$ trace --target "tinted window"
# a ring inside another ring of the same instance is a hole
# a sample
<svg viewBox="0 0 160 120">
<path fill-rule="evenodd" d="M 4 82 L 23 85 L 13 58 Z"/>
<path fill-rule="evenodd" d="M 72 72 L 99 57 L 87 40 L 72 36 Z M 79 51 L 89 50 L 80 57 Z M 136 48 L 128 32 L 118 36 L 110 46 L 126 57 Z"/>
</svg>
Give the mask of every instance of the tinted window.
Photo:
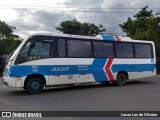
<svg viewBox="0 0 160 120">
<path fill-rule="evenodd" d="M 132 58 L 134 56 L 133 53 L 133 45 L 129 43 L 116 43 L 116 53 L 117 57 L 124 58 Z"/>
<path fill-rule="evenodd" d="M 38 59 L 47 58 L 51 56 L 50 54 L 51 48 L 51 43 L 43 42 L 35 42 L 35 47 L 32 47 L 30 51 L 29 58 L 29 60 L 34 60 Z"/>
<path fill-rule="evenodd" d="M 73 40 L 69 40 L 67 41 L 68 47 L 68 56 L 71 57 L 91 57 L 91 43 L 88 41 Z"/>
<path fill-rule="evenodd" d="M 30 37 L 23 47 L 22 48 L 19 54 L 18 55 L 17 60 L 16 58 L 15 64 L 19 64 L 25 62 L 38 59 L 47 58 L 51 57 L 51 54 L 53 54 L 53 52 L 55 52 L 51 50 L 51 48 L 54 42 L 54 40 L 52 40 L 50 36 L 40 35 L 36 35 L 31 37 Z M 52 52 L 52 53 L 50 52 L 52 51 Z"/>
<path fill-rule="evenodd" d="M 137 59 L 138 58 L 152 58 L 152 48 L 150 44 L 137 44 L 139 43 L 135 44 L 135 50 Z"/>
<path fill-rule="evenodd" d="M 94 49 L 94 56 L 97 57 L 114 57 L 113 44 L 112 43 L 104 42 L 95 42 L 93 43 Z"/>
<path fill-rule="evenodd" d="M 29 50 L 31 45 L 31 41 L 27 41 L 27 42 L 23 47 L 18 55 L 16 59 L 15 64 L 20 64 L 21 63 L 29 61 L 28 60 L 28 56 L 27 58 Z"/>
<path fill-rule="evenodd" d="M 59 57 L 65 57 L 66 56 L 65 51 L 65 40 L 63 39 L 58 39 L 58 51 Z"/>
</svg>

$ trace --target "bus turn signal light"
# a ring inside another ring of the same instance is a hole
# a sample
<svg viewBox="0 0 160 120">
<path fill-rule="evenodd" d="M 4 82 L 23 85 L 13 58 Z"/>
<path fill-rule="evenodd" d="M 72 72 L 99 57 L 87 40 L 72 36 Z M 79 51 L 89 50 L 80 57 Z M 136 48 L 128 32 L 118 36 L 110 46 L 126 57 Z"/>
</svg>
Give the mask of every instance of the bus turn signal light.
<svg viewBox="0 0 160 120">
<path fill-rule="evenodd" d="M 16 79 L 18 81 L 22 80 L 22 77 L 21 76 L 17 76 Z"/>
</svg>

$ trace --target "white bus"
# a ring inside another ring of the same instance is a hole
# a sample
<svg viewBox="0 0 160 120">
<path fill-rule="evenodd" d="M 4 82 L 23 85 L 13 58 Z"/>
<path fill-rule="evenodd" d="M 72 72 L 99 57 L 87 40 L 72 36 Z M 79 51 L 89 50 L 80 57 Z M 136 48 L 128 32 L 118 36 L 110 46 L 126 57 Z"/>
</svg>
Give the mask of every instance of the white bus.
<svg viewBox="0 0 160 120">
<path fill-rule="evenodd" d="M 95 37 L 74 35 L 46 33 L 36 33 L 38 34 L 33 34 L 24 39 L 20 45 L 9 57 L 6 62 L 6 66 L 3 74 L 3 78 L 4 84 L 13 87 L 20 87 L 24 88 L 27 92 L 32 93 L 38 93 L 42 91 L 44 87 L 54 86 L 59 85 L 72 85 L 97 82 L 103 83 L 110 82 L 115 82 L 118 86 L 125 85 L 127 80 L 152 76 L 156 74 L 156 64 L 155 47 L 153 41 L 147 41 L 133 40 L 127 37 L 114 36 L 106 35 L 99 35 Z"/>
</svg>

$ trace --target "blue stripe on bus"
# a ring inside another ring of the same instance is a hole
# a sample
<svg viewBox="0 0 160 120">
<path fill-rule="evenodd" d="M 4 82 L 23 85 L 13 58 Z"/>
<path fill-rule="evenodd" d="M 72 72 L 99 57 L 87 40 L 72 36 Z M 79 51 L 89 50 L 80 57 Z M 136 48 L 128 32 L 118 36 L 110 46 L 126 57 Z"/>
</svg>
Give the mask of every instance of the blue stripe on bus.
<svg viewBox="0 0 160 120">
<path fill-rule="evenodd" d="M 40 66 L 32 65 L 33 66 L 23 65 L 11 66 L 10 69 L 11 73 L 10 75 L 11 77 L 22 76 L 26 76 L 30 74 L 35 74 L 52 75 L 57 75 L 74 74 L 93 74 L 94 79 L 98 82 L 100 81 L 104 81 L 108 80 L 106 74 L 103 69 L 103 68 L 105 64 L 107 59 L 103 58 L 105 59 L 95 58 L 92 64 L 93 65 L 38 65 Z M 65 68 L 69 68 L 68 71 L 58 70 L 56 71 L 57 68 L 63 68 L 61 67 Z"/>
<path fill-rule="evenodd" d="M 92 68 L 91 72 L 94 78 L 97 82 L 104 81 L 108 81 L 108 79 L 105 72 L 104 73 L 103 67 L 104 67 L 107 60 L 108 59 L 102 58 L 104 59 L 98 58 L 94 59 L 94 60 L 91 66 L 90 64 L 91 69 Z"/>
<path fill-rule="evenodd" d="M 51 75 L 57 75 L 74 74 L 92 74 L 94 78 L 97 82 L 103 81 L 107 81 L 108 80 L 106 74 L 103 69 L 104 66 L 107 59 L 98 59 L 98 58 L 93 61 L 92 65 L 47 65 L 35 66 L 37 65 L 29 66 L 21 66 L 19 65 L 15 66 L 11 66 L 8 70 L 6 69 L 4 73 L 8 71 L 11 71 L 10 77 L 22 76 L 26 76 L 30 74 L 34 74 Z M 118 71 L 124 70 L 128 72 L 148 71 L 155 71 L 153 70 L 157 67 L 156 66 L 155 64 L 113 64 L 111 68 L 111 69 L 113 73 L 120 72 Z M 62 67 L 67 68 L 67 67 L 69 68 L 68 71 L 54 71 L 54 68 L 59 68 L 57 67 Z M 53 72 L 52 70 L 53 68 Z"/>
<path fill-rule="evenodd" d="M 120 70 L 124 70 L 128 72 L 135 72 L 138 71 L 136 72 L 141 71 L 154 71 L 155 67 L 156 69 L 156 64 L 113 64 L 111 68 L 113 73 L 119 72 Z"/>
</svg>

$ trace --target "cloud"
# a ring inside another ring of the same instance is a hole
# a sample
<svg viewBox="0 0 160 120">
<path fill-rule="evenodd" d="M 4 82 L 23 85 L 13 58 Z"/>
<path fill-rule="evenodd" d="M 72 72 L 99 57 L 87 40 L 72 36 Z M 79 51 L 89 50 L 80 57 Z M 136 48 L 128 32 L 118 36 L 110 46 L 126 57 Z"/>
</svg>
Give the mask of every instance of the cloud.
<svg viewBox="0 0 160 120">
<path fill-rule="evenodd" d="M 153 9 L 154 11 L 158 11 L 159 6 L 160 2 L 159 0 L 151 0 L 153 1 L 147 0 L 132 0 L 134 1 L 128 0 L 94 0 L 94 2 L 91 0 L 85 0 L 85 2 L 74 2 L 74 0 L 69 0 L 65 2 L 68 7 L 73 6 L 77 6 L 76 9 L 78 11 L 95 11 L 93 12 L 79 12 L 75 13 L 76 18 L 80 21 L 83 22 L 89 22 L 94 23 L 97 25 L 101 24 L 107 29 L 107 33 L 109 33 L 121 35 L 125 35 L 125 32 L 124 34 L 119 26 L 119 24 L 123 24 L 127 19 L 129 17 L 133 18 L 134 15 L 141 10 L 142 7 L 149 6 L 149 9 Z M 79 9 L 80 8 L 82 9 Z"/>
<path fill-rule="evenodd" d="M 88 22 L 93 23 L 97 25 L 101 24 L 106 28 L 108 33 L 110 33 L 122 35 L 124 34 L 119 26 L 119 24 L 120 24 L 124 23 L 127 19 L 128 17 L 132 17 L 139 11 L 141 10 L 139 9 L 148 5 L 151 10 L 152 8 L 155 12 L 159 10 L 160 6 L 159 8 L 160 1 L 158 0 L 126 0 L 83 0 L 79 1 L 71 0 L 62 0 L 58 2 L 56 0 L 52 3 L 47 0 L 42 2 L 41 0 L 39 3 L 34 2 L 33 6 L 29 6 L 33 4 L 31 0 L 28 0 L 30 1 L 21 5 L 19 2 L 19 6 L 15 6 L 18 8 L 8 12 L 12 17 L 9 20 L 9 17 L 6 18 L 6 22 L 10 25 L 16 27 L 18 31 L 14 32 L 21 35 L 27 35 L 32 32 L 37 31 L 35 32 L 44 31 L 56 32 L 55 27 L 62 21 L 75 19 L 75 18 L 81 22 Z"/>
<path fill-rule="evenodd" d="M 56 31 L 55 28 L 56 27 L 58 26 L 59 22 L 63 20 L 63 21 L 68 20 L 75 19 L 75 17 L 68 14 L 67 13 L 58 11 L 58 12 L 49 11 L 41 10 L 36 11 L 30 10 L 17 10 L 18 15 L 17 19 L 15 19 L 7 22 L 11 25 L 16 27 L 17 29 L 18 30 L 14 32 L 17 33 L 21 35 L 25 34 L 26 35 L 27 35 L 33 32 L 44 32 L 42 31 L 54 32 Z"/>
<path fill-rule="evenodd" d="M 124 22 L 124 18 L 127 19 L 128 15 L 128 13 L 122 13 L 127 11 L 126 10 L 120 9 L 121 10 L 111 9 L 114 8 L 118 8 L 123 5 L 125 9 L 127 5 L 127 3 L 121 1 L 117 2 L 119 0 L 94 0 L 94 3 L 93 0 L 87 0 L 84 2 L 74 2 L 74 0 L 69 0 L 64 4 L 68 7 L 74 7 L 74 10 L 80 11 L 76 13 L 75 14 L 76 19 L 82 22 L 86 22 L 95 23 L 97 25 L 101 24 L 107 29 L 107 33 L 118 34 L 124 34 L 121 30 L 119 26 L 119 24 Z M 123 17 L 122 19 L 122 15 L 127 17 Z M 79 12 L 81 11 L 85 11 L 83 12 Z"/>
</svg>

